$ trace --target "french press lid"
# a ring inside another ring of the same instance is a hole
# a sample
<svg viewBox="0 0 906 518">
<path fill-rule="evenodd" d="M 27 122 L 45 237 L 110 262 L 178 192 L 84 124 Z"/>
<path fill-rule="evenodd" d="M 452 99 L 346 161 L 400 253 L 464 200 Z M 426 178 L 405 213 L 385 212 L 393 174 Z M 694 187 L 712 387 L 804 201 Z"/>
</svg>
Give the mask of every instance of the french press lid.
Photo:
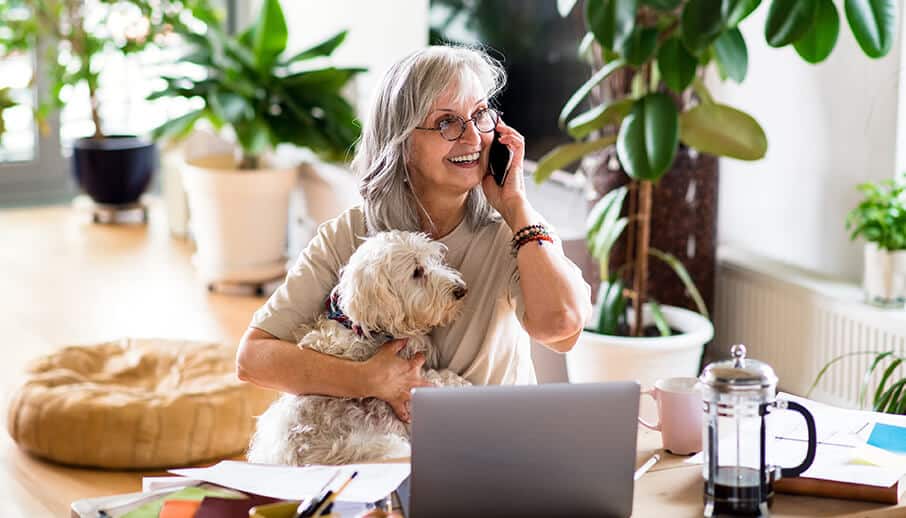
<svg viewBox="0 0 906 518">
<path fill-rule="evenodd" d="M 746 358 L 746 349 L 744 345 L 738 344 L 731 347 L 731 359 L 712 363 L 705 368 L 699 379 L 705 385 L 719 392 L 768 390 L 772 391 L 776 386 L 778 379 L 772 367 L 760 361 Z"/>
</svg>

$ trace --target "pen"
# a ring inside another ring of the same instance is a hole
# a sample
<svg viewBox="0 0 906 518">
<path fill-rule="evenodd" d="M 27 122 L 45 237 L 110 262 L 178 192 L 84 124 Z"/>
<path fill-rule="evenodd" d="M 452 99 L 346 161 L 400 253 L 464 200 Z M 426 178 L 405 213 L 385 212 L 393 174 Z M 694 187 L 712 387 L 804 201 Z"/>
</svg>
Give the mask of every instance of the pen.
<svg viewBox="0 0 906 518">
<path fill-rule="evenodd" d="M 660 454 L 655 454 L 639 468 L 635 472 L 634 477 L 634 481 L 638 480 L 657 463 L 660 459 Z"/>
<path fill-rule="evenodd" d="M 329 492 L 323 502 L 320 504 L 312 515 L 316 517 L 320 516 L 326 512 L 330 508 L 337 497 L 352 481 L 358 475 L 358 471 L 352 472 L 352 474 L 341 487 L 334 492 Z"/>
<path fill-rule="evenodd" d="M 304 501 L 300 503 L 296 511 L 296 517 L 299 518 L 314 516 L 314 510 L 329 496 L 330 492 L 328 489 L 341 472 L 338 468 L 319 491 L 318 494 L 309 501 Z"/>
</svg>

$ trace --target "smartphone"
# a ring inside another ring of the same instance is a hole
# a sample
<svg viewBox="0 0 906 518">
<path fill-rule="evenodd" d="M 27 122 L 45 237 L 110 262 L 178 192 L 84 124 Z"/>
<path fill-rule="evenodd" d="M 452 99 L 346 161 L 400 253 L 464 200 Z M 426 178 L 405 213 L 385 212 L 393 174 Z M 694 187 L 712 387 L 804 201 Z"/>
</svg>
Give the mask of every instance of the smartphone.
<svg viewBox="0 0 906 518">
<path fill-rule="evenodd" d="M 502 144 L 499 140 L 500 134 L 495 131 L 493 140 L 490 146 L 489 153 L 489 166 L 490 172 L 498 186 L 503 186 L 508 172 L 508 167 L 510 160 L 510 152 L 506 145 Z"/>
</svg>

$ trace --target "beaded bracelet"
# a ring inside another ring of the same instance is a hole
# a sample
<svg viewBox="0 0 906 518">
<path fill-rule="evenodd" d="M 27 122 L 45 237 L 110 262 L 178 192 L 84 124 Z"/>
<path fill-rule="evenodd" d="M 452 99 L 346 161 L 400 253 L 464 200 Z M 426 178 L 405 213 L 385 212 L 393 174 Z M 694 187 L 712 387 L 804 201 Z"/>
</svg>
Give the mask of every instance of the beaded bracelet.
<svg viewBox="0 0 906 518">
<path fill-rule="evenodd" d="M 540 247 L 545 241 L 553 244 L 554 238 L 545 225 L 537 224 L 535 225 L 530 225 L 521 229 L 514 234 L 511 244 L 513 257 L 516 257 L 520 248 L 529 242 L 533 241 L 537 241 Z"/>
</svg>

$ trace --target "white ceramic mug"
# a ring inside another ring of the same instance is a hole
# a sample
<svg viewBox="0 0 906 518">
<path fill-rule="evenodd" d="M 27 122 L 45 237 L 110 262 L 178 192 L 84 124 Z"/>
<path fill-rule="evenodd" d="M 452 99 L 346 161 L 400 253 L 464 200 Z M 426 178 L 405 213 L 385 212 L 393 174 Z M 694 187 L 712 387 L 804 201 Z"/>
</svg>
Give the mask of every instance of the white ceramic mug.
<svg viewBox="0 0 906 518">
<path fill-rule="evenodd" d="M 653 389 L 642 392 L 642 395 L 647 395 L 653 398 L 657 405 L 658 422 L 652 424 L 639 417 L 639 423 L 648 428 L 661 432 L 664 450 L 677 455 L 691 455 L 702 450 L 702 431 L 703 415 L 701 394 L 697 388 L 698 378 L 686 377 L 676 377 L 657 380 Z"/>
</svg>

